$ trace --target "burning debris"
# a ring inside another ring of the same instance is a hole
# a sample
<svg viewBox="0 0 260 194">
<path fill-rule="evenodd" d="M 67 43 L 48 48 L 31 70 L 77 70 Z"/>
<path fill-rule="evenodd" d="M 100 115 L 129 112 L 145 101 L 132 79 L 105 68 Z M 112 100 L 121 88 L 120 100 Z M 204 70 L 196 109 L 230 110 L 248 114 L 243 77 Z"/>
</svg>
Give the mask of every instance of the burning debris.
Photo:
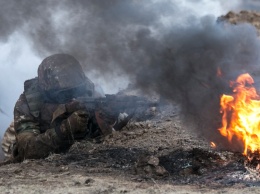
<svg viewBox="0 0 260 194">
<path fill-rule="evenodd" d="M 257 175 L 260 173 L 260 138 L 260 128 L 259 130 L 260 122 L 260 111 L 260 99 L 254 86 L 254 79 L 247 73 L 238 76 L 237 81 L 231 81 L 229 86 L 233 88 L 233 94 L 229 95 L 223 94 L 220 100 L 222 119 L 222 126 L 219 130 L 220 134 L 228 139 L 229 142 L 239 150 L 243 153 L 244 157 L 244 165 L 248 173 L 243 180 L 247 180 L 252 174 Z M 216 148 L 215 142 L 211 142 L 211 147 Z M 259 178 L 254 178 L 254 180 L 259 180 Z M 252 176 L 249 180 L 253 180 Z"/>
<path fill-rule="evenodd" d="M 228 138 L 229 142 L 231 142 L 235 139 L 243 145 L 243 154 L 247 155 L 248 151 L 253 152 L 258 152 L 260 149 L 260 128 L 259 130 L 260 122 L 260 99 L 255 88 L 253 87 L 254 81 L 252 77 L 248 74 L 241 74 L 235 82 L 231 82 L 230 84 L 233 89 L 233 95 L 222 95 L 220 102 L 221 106 L 222 120 L 222 126 L 219 130 L 222 135 Z"/>
<path fill-rule="evenodd" d="M 260 155 L 259 150 L 258 150 L 254 152 L 250 152 L 250 150 L 247 154 L 247 159 L 245 161 L 245 165 L 249 170 L 249 172 L 251 168 L 251 172 L 253 170 L 256 172 L 260 173 Z"/>
</svg>

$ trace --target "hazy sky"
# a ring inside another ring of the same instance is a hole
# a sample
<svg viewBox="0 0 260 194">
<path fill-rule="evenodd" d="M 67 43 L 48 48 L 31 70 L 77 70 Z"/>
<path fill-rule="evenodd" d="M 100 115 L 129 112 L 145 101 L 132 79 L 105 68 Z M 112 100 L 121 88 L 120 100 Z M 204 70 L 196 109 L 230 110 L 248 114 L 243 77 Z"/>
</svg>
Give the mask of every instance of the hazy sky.
<svg viewBox="0 0 260 194">
<path fill-rule="evenodd" d="M 1 30 L 0 49 L 1 53 L 0 58 L 0 79 L 1 77 L 0 87 L 1 91 L 0 96 L 0 106 L 8 115 L 0 115 L 0 133 L 2 133 L 12 120 L 13 116 L 13 108 L 16 101 L 23 90 L 23 82 L 27 79 L 37 76 L 37 70 L 38 66 L 46 54 L 52 52 L 40 53 L 41 50 L 46 51 L 48 39 L 42 40 L 47 44 L 42 46 L 40 41 L 37 42 L 41 36 L 38 31 L 34 31 L 30 28 L 26 28 L 26 26 L 32 27 L 25 17 L 23 25 L 19 25 L 21 18 L 26 16 L 21 9 L 22 14 L 12 14 L 16 11 L 11 9 L 16 5 L 10 1 L 0 0 L 0 8 L 3 4 L 13 12 L 5 12 L 5 10 L 1 11 L 0 20 L 2 27 L 0 26 Z M 150 16 L 140 12 L 141 17 L 148 17 L 141 21 L 140 25 L 153 26 L 155 24 L 149 24 L 149 17 L 154 16 L 159 16 L 162 18 L 152 18 L 157 22 L 156 26 L 162 25 L 160 27 L 167 29 L 176 25 L 185 25 L 185 22 L 190 23 L 194 16 L 199 17 L 207 15 L 212 15 L 215 17 L 225 14 L 230 10 L 239 10 L 245 8 L 257 8 L 256 4 L 252 6 L 251 1 L 244 2 L 242 1 L 235 1 L 217 0 L 155 0 L 150 2 L 159 3 L 159 7 L 144 3 L 143 5 L 149 12 Z M 98 82 L 102 86 L 106 93 L 113 93 L 126 86 L 128 77 L 119 73 L 108 78 L 107 76 L 102 77 L 102 73 L 99 72 L 97 76 L 87 70 L 87 74 L 94 82 Z M 49 17 L 56 21 L 51 25 L 55 33 L 61 31 L 70 25 L 62 18 L 66 17 L 72 21 L 78 18 L 68 18 L 66 11 L 57 10 L 56 14 Z M 52 6 L 44 3 L 43 7 L 38 6 L 34 11 L 33 5 L 27 14 L 39 14 L 45 9 L 44 6 Z M 18 9 L 28 8 L 28 5 L 20 3 Z M 131 13 L 127 13 L 128 9 L 124 7 L 120 10 L 132 17 Z M 56 36 L 60 41 L 67 36 Z M 88 21 L 93 22 L 92 26 L 99 30 L 95 25 L 95 21 Z M 74 31 L 81 30 L 79 25 Z M 1 22 L 2 18 L 9 20 L 3 20 L 7 23 Z M 92 37 L 92 34 L 86 34 L 86 36 Z M 75 11 L 75 15 L 79 14 L 75 8 Z M 135 7 L 130 3 L 131 9 Z M 36 20 L 41 20 L 41 15 Z M 81 56 L 85 54 L 83 49 Z M 165 14 L 158 14 L 163 11 Z M 35 51 L 36 46 L 39 50 Z M 99 21 L 100 17 L 95 19 Z M 15 24 L 12 27 L 12 21 Z M 135 0 L 131 1 L 128 2 L 135 2 Z M 48 26 L 49 23 L 44 23 Z M 121 25 L 122 29 L 125 26 Z"/>
</svg>

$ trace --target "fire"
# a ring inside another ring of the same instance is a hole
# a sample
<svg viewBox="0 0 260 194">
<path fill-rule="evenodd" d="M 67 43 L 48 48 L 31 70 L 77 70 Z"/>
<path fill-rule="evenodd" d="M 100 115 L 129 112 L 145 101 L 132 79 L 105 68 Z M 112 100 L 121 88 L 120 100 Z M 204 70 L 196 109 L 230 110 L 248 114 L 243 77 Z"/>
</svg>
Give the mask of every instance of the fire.
<svg viewBox="0 0 260 194">
<path fill-rule="evenodd" d="M 244 147 L 243 153 L 245 156 L 249 152 L 255 152 L 260 150 L 260 100 L 255 88 L 253 87 L 254 81 L 252 77 L 247 73 L 239 76 L 235 82 L 231 82 L 231 87 L 235 89 L 233 89 L 234 95 L 222 95 L 220 101 L 222 117 L 222 127 L 218 129 L 222 135 L 228 138 L 230 143 L 235 136 L 239 141 L 243 143 Z"/>
</svg>

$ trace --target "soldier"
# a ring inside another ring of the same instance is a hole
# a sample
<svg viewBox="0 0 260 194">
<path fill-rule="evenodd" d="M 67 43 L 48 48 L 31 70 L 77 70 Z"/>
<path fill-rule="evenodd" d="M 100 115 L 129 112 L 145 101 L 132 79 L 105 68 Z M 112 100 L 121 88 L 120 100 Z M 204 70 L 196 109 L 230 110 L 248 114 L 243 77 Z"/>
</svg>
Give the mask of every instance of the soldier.
<svg viewBox="0 0 260 194">
<path fill-rule="evenodd" d="M 24 91 L 20 96 L 14 108 L 14 131 L 10 126 L 6 133 L 15 131 L 16 140 L 8 138 L 6 143 L 3 139 L 3 147 L 6 154 L 11 152 L 13 161 L 21 161 L 27 158 L 32 158 L 34 159 L 47 157 L 51 153 L 58 153 L 67 150 L 73 144 L 74 140 L 79 140 L 88 137 L 93 138 L 109 134 L 113 129 L 113 125 L 116 123 L 117 115 L 111 114 L 107 111 L 95 110 L 89 110 L 75 99 L 79 97 L 94 97 L 94 84 L 86 77 L 80 64 L 73 56 L 65 54 L 55 54 L 43 60 L 38 69 L 38 77 L 24 82 Z M 7 146 L 8 142 L 12 142 L 12 145 Z"/>
</svg>

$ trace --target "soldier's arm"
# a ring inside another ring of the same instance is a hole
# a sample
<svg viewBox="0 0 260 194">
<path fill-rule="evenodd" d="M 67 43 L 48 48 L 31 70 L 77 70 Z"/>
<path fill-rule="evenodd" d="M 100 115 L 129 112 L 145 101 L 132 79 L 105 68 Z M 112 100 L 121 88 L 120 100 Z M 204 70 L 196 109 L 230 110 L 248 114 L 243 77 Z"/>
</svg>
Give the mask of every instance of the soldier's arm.
<svg viewBox="0 0 260 194">
<path fill-rule="evenodd" d="M 47 156 L 52 152 L 54 152 L 61 148 L 61 146 L 65 146 L 69 147 L 70 146 L 65 144 L 61 140 L 56 133 L 54 128 L 48 129 L 45 133 L 41 133 L 38 119 L 31 115 L 27 102 L 25 98 L 24 94 L 22 94 L 17 102 L 15 106 L 14 113 L 14 127 L 17 134 L 17 141 L 16 148 L 14 152 L 14 158 L 21 161 L 26 158 L 43 158 Z"/>
</svg>

